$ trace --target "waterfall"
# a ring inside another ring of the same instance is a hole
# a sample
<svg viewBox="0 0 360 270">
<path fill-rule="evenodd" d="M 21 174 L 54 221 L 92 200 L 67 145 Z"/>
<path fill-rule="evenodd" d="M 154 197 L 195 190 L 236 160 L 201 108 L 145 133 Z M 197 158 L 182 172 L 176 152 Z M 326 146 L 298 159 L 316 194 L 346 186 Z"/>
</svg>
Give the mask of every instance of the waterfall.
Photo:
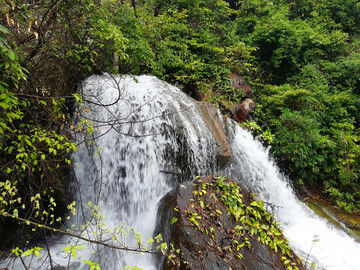
<svg viewBox="0 0 360 270">
<path fill-rule="evenodd" d="M 310 254 L 308 261 L 314 261 L 317 269 L 329 269 L 356 270 L 360 264 L 360 244 L 318 216 L 304 204 L 299 201 L 287 181 L 270 158 L 268 151 L 245 130 L 228 120 L 227 127 L 233 153 L 233 157 L 228 168 L 222 169 L 217 167 L 215 158 L 216 154 L 214 139 L 197 108 L 196 102 L 182 93 L 176 88 L 153 77 L 143 76 L 134 78 L 127 76 L 121 78 L 117 76 L 119 87 L 114 87 L 111 78 L 96 77 L 90 78 L 84 87 L 88 93 L 95 90 L 102 92 L 95 95 L 100 103 L 104 104 L 113 102 L 119 94 L 119 89 L 123 91 L 122 98 L 113 110 L 101 108 L 101 113 L 93 109 L 92 115 L 98 115 L 98 120 L 125 119 L 133 118 L 133 124 L 119 122 L 119 130 L 112 130 L 105 136 L 99 139 L 98 144 L 102 149 L 102 165 L 98 162 L 97 167 L 102 166 L 102 176 L 105 181 L 102 193 L 107 195 L 102 200 L 105 216 L 113 223 L 125 220 L 145 235 L 151 235 L 155 222 L 156 204 L 163 195 L 181 181 L 192 179 L 196 175 L 207 175 L 216 172 L 237 179 L 247 186 L 262 199 L 279 207 L 276 216 L 281 223 L 285 233 L 294 249 L 305 259 Z M 91 166 L 80 158 L 75 158 L 81 165 L 77 172 L 78 178 L 87 179 L 86 173 Z M 151 263 L 139 265 L 139 259 L 129 256 L 123 264 L 135 264 L 146 269 L 151 269 Z M 182 174 L 182 177 L 161 173 L 163 170 Z M 99 130 L 100 135 L 108 130 L 106 126 Z M 315 235 L 320 241 L 313 243 Z M 153 136 L 145 136 L 153 133 L 158 134 Z M 130 137 L 124 134 L 141 137 Z M 96 87 L 91 86 L 95 83 Z"/>
<path fill-rule="evenodd" d="M 271 203 L 279 207 L 275 216 L 281 223 L 285 235 L 296 252 L 305 259 L 309 256 L 307 265 L 310 266 L 311 262 L 315 262 L 316 269 L 324 269 L 353 270 L 360 269 L 360 243 L 356 241 L 345 233 L 318 216 L 303 203 L 297 199 L 291 187 L 286 179 L 279 171 L 276 165 L 269 157 L 268 149 L 264 148 L 261 143 L 255 140 L 250 133 L 237 126 L 232 125 L 232 147 L 234 155 L 233 162 L 228 170 L 230 175 L 235 179 L 242 179 L 245 184 L 263 200 Z M 315 236 L 319 241 L 313 242 Z"/>
<path fill-rule="evenodd" d="M 201 118 L 195 102 L 176 88 L 154 77 L 146 76 L 115 76 L 92 76 L 83 83 L 82 93 L 86 100 L 81 111 L 80 123 L 83 117 L 90 119 L 95 124 L 92 136 L 86 136 L 92 141 L 80 145 L 78 152 L 74 153 L 76 179 L 78 208 L 86 209 L 89 201 L 95 202 L 105 217 L 107 226 L 111 228 L 125 223 L 133 227 L 135 232 L 140 233 L 145 243 L 154 230 L 158 202 L 169 190 L 177 186 L 181 181 L 193 179 L 196 175 L 214 173 L 216 166 L 214 143 L 214 138 L 206 123 Z M 128 265 L 135 265 L 144 269 L 155 269 L 151 257 L 120 252 L 102 251 L 99 257 L 101 269 L 122 269 Z M 91 217 L 86 212 L 83 218 L 79 210 L 78 224 Z M 132 236 L 125 240 L 127 245 L 133 245 Z M 106 259 L 111 252 L 111 260 Z M 84 253 L 83 257 L 92 255 Z M 85 140 L 81 136 L 80 141 Z"/>
<path fill-rule="evenodd" d="M 305 205 L 297 199 L 291 187 L 269 156 L 268 151 L 245 130 L 229 119 L 223 124 L 227 132 L 233 155 L 225 167 L 218 162 L 217 141 L 198 107 L 199 103 L 188 97 L 177 88 L 154 77 L 146 76 L 125 76 L 95 75 L 84 81 L 81 91 L 84 97 L 83 107 L 79 109 L 78 122 L 87 135 L 77 135 L 78 151 L 73 154 L 75 180 L 72 185 L 77 203 L 77 214 L 70 222 L 77 227 L 87 222 L 91 217 L 88 203 L 96 204 L 105 218 L 99 223 L 106 223 L 107 228 L 121 227 L 124 221 L 141 235 L 144 242 L 153 234 L 158 202 L 168 191 L 178 186 L 180 182 L 191 180 L 197 175 L 221 174 L 235 180 L 240 181 L 263 200 L 277 206 L 276 218 L 280 221 L 285 234 L 294 250 L 305 259 L 310 252 L 309 261 L 315 261 L 317 269 L 355 270 L 360 268 L 360 244 L 346 234 L 316 215 Z M 157 269 L 151 255 L 134 254 L 100 247 L 94 257 L 90 244 L 86 250 L 79 250 L 77 258 L 70 263 L 70 269 L 89 269 L 81 260 L 90 259 L 99 263 L 102 270 L 111 269 L 123 269 L 128 265 L 135 265 L 146 270 Z M 51 257 L 57 264 L 66 266 L 68 262 L 61 250 L 69 244 L 70 238 L 64 237 L 59 239 L 56 248 L 57 252 Z M 124 240 L 128 246 L 135 246 L 132 236 Z M 71 240 L 73 245 L 88 245 L 84 242 Z M 318 234 L 319 241 L 314 246 L 313 239 Z M 91 230 L 100 231 L 94 225 Z M 92 237 L 91 233 L 86 233 L 85 237 Z"/>
</svg>

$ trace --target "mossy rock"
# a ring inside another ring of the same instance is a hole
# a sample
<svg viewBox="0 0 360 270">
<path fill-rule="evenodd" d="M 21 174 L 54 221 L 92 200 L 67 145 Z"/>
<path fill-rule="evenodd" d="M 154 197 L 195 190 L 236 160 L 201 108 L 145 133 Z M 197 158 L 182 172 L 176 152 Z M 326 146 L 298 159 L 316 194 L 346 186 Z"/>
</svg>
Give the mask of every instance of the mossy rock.
<svg viewBox="0 0 360 270">
<path fill-rule="evenodd" d="M 162 232 L 164 240 L 168 242 L 171 254 L 158 264 L 160 269 L 250 269 L 254 270 L 277 269 L 305 269 L 300 260 L 288 245 L 289 244 L 273 215 L 264 209 L 264 202 L 258 200 L 238 183 L 222 177 L 211 177 L 203 178 L 199 177 L 193 182 L 187 182 L 181 185 L 179 189 L 170 193 L 162 200 L 159 209 L 157 233 Z"/>
</svg>

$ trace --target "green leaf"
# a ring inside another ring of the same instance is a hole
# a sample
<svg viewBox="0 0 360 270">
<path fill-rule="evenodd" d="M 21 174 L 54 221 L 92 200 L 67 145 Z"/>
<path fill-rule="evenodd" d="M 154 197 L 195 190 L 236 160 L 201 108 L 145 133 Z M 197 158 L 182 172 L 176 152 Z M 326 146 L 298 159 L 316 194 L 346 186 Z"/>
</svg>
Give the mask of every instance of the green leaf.
<svg viewBox="0 0 360 270">
<path fill-rule="evenodd" d="M 25 257 L 31 255 L 32 254 L 34 250 L 33 249 L 29 249 L 31 250 L 28 250 L 21 255 L 21 257 Z"/>
<path fill-rule="evenodd" d="M 204 202 L 202 200 L 198 203 L 200 203 L 200 207 L 203 208 L 204 208 Z"/>
<path fill-rule="evenodd" d="M 73 247 L 71 247 L 71 252 L 74 259 L 76 259 L 76 254 L 77 256 L 76 249 Z"/>
<path fill-rule="evenodd" d="M 173 217 L 171 223 L 172 224 L 176 223 L 178 219 L 175 217 Z"/>
<path fill-rule="evenodd" d="M 93 265 L 93 262 L 89 260 L 83 260 L 81 261 L 91 266 Z"/>
<path fill-rule="evenodd" d="M 249 204 L 252 206 L 258 206 L 258 202 L 256 201 L 254 201 Z"/>
<path fill-rule="evenodd" d="M 13 62 L 15 60 L 16 56 L 16 55 L 13 51 L 9 50 L 8 53 L 9 57 Z"/>
<path fill-rule="evenodd" d="M 39 258 L 40 258 L 40 254 L 38 250 L 34 250 L 34 254 Z"/>
<path fill-rule="evenodd" d="M 261 200 L 258 201 L 258 206 L 261 208 L 265 207 L 264 206 L 264 202 Z"/>
<path fill-rule="evenodd" d="M 82 245 L 77 245 L 79 246 L 74 246 L 75 249 L 78 250 L 86 249 L 86 247 Z"/>
<path fill-rule="evenodd" d="M 0 102 L 0 106 L 4 109 L 5 109 L 5 110 L 9 108 L 10 106 L 8 103 L 4 102 Z"/>
<path fill-rule="evenodd" d="M 10 33 L 8 29 L 2 25 L 0 23 L 0 32 L 2 32 L 6 34 Z"/>
<path fill-rule="evenodd" d="M 13 253 L 17 256 L 19 256 L 20 253 L 23 253 L 22 249 L 21 251 L 17 246 L 16 248 L 12 250 L 12 254 Z"/>
</svg>

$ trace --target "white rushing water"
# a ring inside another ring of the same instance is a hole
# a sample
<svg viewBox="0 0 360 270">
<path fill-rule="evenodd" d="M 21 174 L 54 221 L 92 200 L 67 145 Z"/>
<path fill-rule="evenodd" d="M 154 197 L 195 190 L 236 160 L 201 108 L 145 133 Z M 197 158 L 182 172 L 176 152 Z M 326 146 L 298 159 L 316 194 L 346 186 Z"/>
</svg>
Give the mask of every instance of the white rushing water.
<svg viewBox="0 0 360 270">
<path fill-rule="evenodd" d="M 90 140 L 79 145 L 79 151 L 73 154 L 75 165 L 75 179 L 73 185 L 75 191 L 77 204 L 77 216 L 71 222 L 78 226 L 87 222 L 91 215 L 87 203 L 97 204 L 105 219 L 106 227 L 122 226 L 124 221 L 141 234 L 144 242 L 153 234 L 156 220 L 157 204 L 164 194 L 185 180 L 191 180 L 197 175 L 205 175 L 220 173 L 242 182 L 262 199 L 279 207 L 276 217 L 281 222 L 284 232 L 293 248 L 305 259 L 311 250 L 310 264 L 315 260 L 317 269 L 356 270 L 360 269 L 360 244 L 344 233 L 317 216 L 305 205 L 297 200 L 292 189 L 269 156 L 268 150 L 252 137 L 250 133 L 228 119 L 227 126 L 233 154 L 232 160 L 227 168 L 220 170 L 216 165 L 216 141 L 198 109 L 198 104 L 175 87 L 149 76 L 115 76 L 104 75 L 91 77 L 83 83 L 82 92 L 85 98 L 84 106 L 81 110 L 81 114 L 94 121 L 94 130 Z M 90 259 L 99 263 L 102 270 L 121 269 L 128 265 L 135 265 L 146 270 L 157 269 L 150 255 L 138 255 L 88 245 L 86 250 L 79 250 L 76 260 L 70 263 L 70 269 L 86 269 L 90 268 L 81 260 Z M 64 237 L 59 240 L 52 258 L 59 265 L 68 266 L 68 260 L 63 258 L 62 248 L 69 244 L 70 238 Z M 132 236 L 123 240 L 132 247 L 135 243 Z M 11 269 L 22 269 L 18 260 Z M 314 235 L 318 235 L 319 242 L 313 246 Z M 81 142 L 85 137 L 78 135 L 76 141 Z M 98 256 L 92 255 L 92 247 L 95 247 Z M 86 244 L 72 240 L 71 245 Z M 85 237 L 93 237 L 91 232 L 86 232 Z M 96 226 L 91 226 L 89 230 L 97 230 Z M 107 237 L 105 232 L 103 239 Z"/>
<path fill-rule="evenodd" d="M 234 162 L 231 167 L 232 175 L 241 179 L 262 199 L 279 207 L 278 212 L 274 215 L 281 223 L 284 233 L 290 242 L 291 245 L 305 260 L 309 254 L 307 265 L 310 266 L 312 262 L 315 262 L 316 269 L 356 270 L 360 269 L 360 244 L 346 234 L 318 216 L 304 204 L 297 199 L 292 189 L 285 178 L 279 171 L 276 165 L 269 157 L 268 150 L 263 147 L 260 142 L 256 141 L 249 132 L 238 126 L 234 127 L 232 145 L 234 156 Z M 315 236 L 319 241 L 313 242 Z"/>
<path fill-rule="evenodd" d="M 136 138 L 122 135 L 113 130 L 97 141 L 102 150 L 102 174 L 105 181 L 102 194 L 106 194 L 102 201 L 104 208 L 104 214 L 110 221 L 115 223 L 121 220 L 125 220 L 146 236 L 150 236 L 154 228 L 157 202 L 169 189 L 177 184 L 173 176 L 165 175 L 159 171 L 164 170 L 185 173 L 186 168 L 195 168 L 186 175 L 191 178 L 197 174 L 211 174 L 216 170 L 214 157 L 216 152 L 214 140 L 196 107 L 195 102 L 175 88 L 153 77 L 143 76 L 134 79 L 129 76 L 120 80 L 120 89 L 124 89 L 123 98 L 112 110 L 101 108 L 101 114 L 94 109 L 91 115 L 97 115 L 98 120 L 111 119 L 118 113 L 136 121 L 146 121 L 139 124 L 127 125 L 120 125 L 122 132 L 137 135 L 160 133 L 159 135 Z M 229 168 L 225 170 L 229 175 L 240 180 L 258 194 L 260 198 L 279 207 L 276 216 L 283 226 L 285 234 L 294 248 L 304 259 L 310 254 L 308 265 L 315 261 L 317 268 L 324 269 L 355 270 L 360 268 L 360 245 L 347 235 L 316 215 L 305 205 L 296 198 L 292 189 L 269 157 L 268 151 L 245 130 L 229 122 L 228 124 L 232 139 L 233 161 Z M 110 103 L 117 98 L 118 90 L 111 85 L 104 86 L 104 81 L 98 77 L 94 77 L 86 82 L 94 92 L 93 82 L 102 93 L 96 95 L 103 104 Z M 151 269 L 148 258 L 143 265 L 138 257 L 130 256 L 121 262 L 125 264 L 135 264 L 146 269 Z M 89 179 L 83 175 L 88 170 L 89 165 L 81 161 L 84 172 L 77 170 L 78 178 Z M 99 133 L 104 133 L 108 127 L 104 126 Z M 174 159 L 172 155 L 179 155 L 178 160 Z M 313 241 L 315 236 L 320 240 L 315 243 Z M 107 83 L 113 84 L 112 79 L 108 79 Z M 176 164 L 179 160 L 182 165 Z"/>
<path fill-rule="evenodd" d="M 96 125 L 94 135 L 97 147 L 101 149 L 95 158 L 94 145 L 80 145 L 79 150 L 73 157 L 77 166 L 75 172 L 80 187 L 77 197 L 78 202 L 83 201 L 83 207 L 87 208 L 88 201 L 97 202 L 102 213 L 106 218 L 106 223 L 108 227 L 120 226 L 123 221 L 133 227 L 135 232 L 141 233 L 145 243 L 154 230 L 156 220 L 157 204 L 163 195 L 179 183 L 179 175 L 185 175 L 193 177 L 198 174 L 210 173 L 214 171 L 214 158 L 213 136 L 202 119 L 198 117 L 199 113 L 194 101 L 176 88 L 153 77 L 147 76 L 134 77 L 130 76 L 119 77 L 105 76 L 93 76 L 84 82 L 82 89 L 84 97 L 92 102 L 84 102 L 85 106 L 82 111 L 83 115 L 93 120 Z M 150 256 L 127 254 L 123 252 L 111 252 L 111 260 L 100 258 L 109 256 L 109 251 L 104 251 L 99 259 L 102 269 L 121 269 L 128 265 L 135 265 L 144 269 L 155 269 Z M 135 244 L 132 236 L 125 240 L 127 245 Z M 81 216 L 79 223 L 83 220 Z M 85 257 L 90 255 L 85 253 Z"/>
</svg>

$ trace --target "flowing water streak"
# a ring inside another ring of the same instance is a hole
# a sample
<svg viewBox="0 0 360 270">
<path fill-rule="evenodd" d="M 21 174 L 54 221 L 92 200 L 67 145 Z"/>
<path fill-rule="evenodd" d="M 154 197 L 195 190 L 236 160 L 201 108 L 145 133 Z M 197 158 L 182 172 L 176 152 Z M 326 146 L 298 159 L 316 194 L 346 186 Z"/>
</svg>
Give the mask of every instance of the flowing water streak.
<svg viewBox="0 0 360 270">
<path fill-rule="evenodd" d="M 292 189 L 275 164 L 269 157 L 268 149 L 265 149 L 260 142 L 256 141 L 249 132 L 230 123 L 228 124 L 233 126 L 232 143 L 232 147 L 234 155 L 234 160 L 230 170 L 233 177 L 240 179 L 262 199 L 273 204 L 280 207 L 275 216 L 280 221 L 286 235 L 291 245 L 305 260 L 310 251 L 311 252 L 307 266 L 310 266 L 312 261 L 315 261 L 316 269 L 356 270 L 360 269 L 360 244 L 346 234 L 318 216 L 304 204 L 297 199 Z M 313 241 L 316 234 L 320 240 L 314 244 Z"/>
</svg>

